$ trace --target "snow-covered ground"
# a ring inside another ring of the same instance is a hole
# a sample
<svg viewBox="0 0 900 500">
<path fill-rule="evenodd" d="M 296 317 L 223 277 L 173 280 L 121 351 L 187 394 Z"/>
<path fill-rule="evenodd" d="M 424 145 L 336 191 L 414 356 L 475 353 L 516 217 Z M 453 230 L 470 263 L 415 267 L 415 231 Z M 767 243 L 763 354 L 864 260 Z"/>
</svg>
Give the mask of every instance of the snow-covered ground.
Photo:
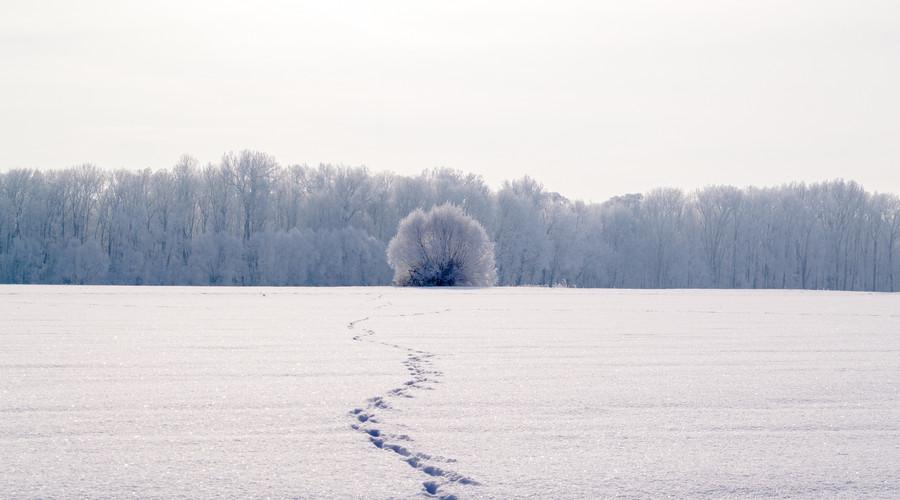
<svg viewBox="0 0 900 500">
<path fill-rule="evenodd" d="M 0 498 L 59 497 L 225 497 L 404 498 L 428 495 L 464 498 L 729 497 L 900 497 L 900 295 L 851 293 L 752 291 L 629 291 L 502 288 L 479 290 L 364 288 L 169 288 L 0 286 Z"/>
</svg>

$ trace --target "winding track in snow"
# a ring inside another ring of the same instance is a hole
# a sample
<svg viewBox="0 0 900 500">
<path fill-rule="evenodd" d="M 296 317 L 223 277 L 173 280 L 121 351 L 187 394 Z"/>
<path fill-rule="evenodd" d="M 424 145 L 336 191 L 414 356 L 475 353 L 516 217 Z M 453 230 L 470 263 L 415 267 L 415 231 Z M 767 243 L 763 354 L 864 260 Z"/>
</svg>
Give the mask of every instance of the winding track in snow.
<svg viewBox="0 0 900 500">
<path fill-rule="evenodd" d="M 389 347 L 406 352 L 406 359 L 403 363 L 410 377 L 399 386 L 367 399 L 365 407 L 357 407 L 350 411 L 349 415 L 352 420 L 351 428 L 366 436 L 370 444 L 377 448 L 394 454 L 413 468 L 426 476 L 422 484 L 425 495 L 446 500 L 456 500 L 460 496 L 449 491 L 455 485 L 474 486 L 480 484 L 473 479 L 448 468 L 446 464 L 452 464 L 456 460 L 416 451 L 411 436 L 397 432 L 387 432 L 386 416 L 396 411 L 391 404 L 391 399 L 402 398 L 413 398 L 415 392 L 425 390 L 434 390 L 434 385 L 439 384 L 443 373 L 434 369 L 432 361 L 437 355 L 434 353 L 374 339 L 375 331 L 360 325 L 372 318 L 367 316 L 350 322 L 347 326 L 348 330 L 359 332 L 352 337 L 352 341 L 371 343 Z M 438 311 L 397 315 L 393 317 L 419 316 L 429 314 L 440 314 L 450 311 L 445 309 Z M 390 303 L 384 303 L 375 308 L 382 309 Z M 381 300 L 380 295 L 373 300 Z"/>
</svg>

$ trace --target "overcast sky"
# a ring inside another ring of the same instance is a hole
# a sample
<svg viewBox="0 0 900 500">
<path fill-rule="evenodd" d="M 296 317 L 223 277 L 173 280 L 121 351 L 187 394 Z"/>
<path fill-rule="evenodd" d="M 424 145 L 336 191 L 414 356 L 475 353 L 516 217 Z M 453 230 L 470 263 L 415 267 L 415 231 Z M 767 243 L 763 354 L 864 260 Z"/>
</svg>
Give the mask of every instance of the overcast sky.
<svg viewBox="0 0 900 500">
<path fill-rule="evenodd" d="M 900 1 L 772 1 L 549 1 L 269 2 L 175 1 L 167 2 L 0 0 L 0 169 L 19 167 L 57 168 L 90 161 L 104 168 L 169 167 L 185 152 L 204 162 L 217 161 L 224 151 L 251 148 L 271 153 L 283 164 L 332 162 L 409 174 L 440 165 L 480 173 L 492 184 L 526 174 L 571 197 L 599 201 L 613 195 L 664 186 L 691 188 L 716 183 L 767 185 L 795 180 L 812 181 L 840 177 L 857 179 L 872 190 L 900 192 Z"/>
</svg>

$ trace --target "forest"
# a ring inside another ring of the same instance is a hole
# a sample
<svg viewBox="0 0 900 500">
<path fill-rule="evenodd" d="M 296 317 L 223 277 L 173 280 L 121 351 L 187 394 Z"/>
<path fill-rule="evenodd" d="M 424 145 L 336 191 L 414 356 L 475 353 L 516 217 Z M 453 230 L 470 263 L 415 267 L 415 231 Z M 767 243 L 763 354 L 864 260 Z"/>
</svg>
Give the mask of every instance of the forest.
<svg viewBox="0 0 900 500">
<path fill-rule="evenodd" d="M 171 285 L 383 285 L 393 278 L 384 253 L 402 218 L 414 210 L 451 202 L 482 224 L 495 245 L 498 285 L 633 288 L 757 288 L 895 291 L 900 284 L 900 200 L 896 195 L 867 191 L 856 182 L 840 180 L 811 184 L 798 183 L 772 187 L 706 186 L 690 192 L 669 188 L 619 196 L 601 203 L 585 203 L 548 190 L 528 176 L 506 182 L 495 191 L 480 176 L 450 169 L 432 169 L 415 176 L 369 171 L 366 167 L 279 165 L 272 156 L 255 150 L 224 154 L 220 162 L 203 166 L 187 155 L 169 169 L 108 171 L 89 164 L 61 170 L 12 169 L 0 174 L 0 283 Z"/>
</svg>

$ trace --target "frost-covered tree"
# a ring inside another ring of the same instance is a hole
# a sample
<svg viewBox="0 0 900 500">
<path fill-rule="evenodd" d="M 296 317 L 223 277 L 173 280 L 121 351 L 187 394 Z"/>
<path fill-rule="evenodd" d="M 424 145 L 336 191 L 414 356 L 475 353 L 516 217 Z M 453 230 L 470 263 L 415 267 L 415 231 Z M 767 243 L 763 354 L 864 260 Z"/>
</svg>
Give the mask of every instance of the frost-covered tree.
<svg viewBox="0 0 900 500">
<path fill-rule="evenodd" d="M 454 205 L 444 204 L 427 211 L 416 209 L 400 222 L 397 234 L 391 241 L 387 249 L 388 262 L 394 270 L 394 283 L 403 286 L 492 286 L 496 280 L 493 243 L 489 239 L 482 225 Z"/>
<path fill-rule="evenodd" d="M 540 183 L 527 176 L 520 179 L 505 183 L 497 195 L 497 222 L 495 236 L 498 257 L 497 261 L 498 273 L 501 283 L 514 285 L 553 284 L 544 281 L 550 264 L 552 244 L 549 237 L 549 227 L 546 207 L 549 202 L 549 197 Z"/>
<path fill-rule="evenodd" d="M 728 258 L 734 256 L 737 251 L 737 244 L 739 225 L 739 213 L 742 194 L 739 189 L 729 186 L 709 186 L 696 192 L 693 200 L 697 217 L 701 245 L 708 269 L 709 286 L 718 287 L 723 286 L 723 276 Z M 728 281 L 730 287 L 734 287 L 735 277 Z"/>
</svg>

